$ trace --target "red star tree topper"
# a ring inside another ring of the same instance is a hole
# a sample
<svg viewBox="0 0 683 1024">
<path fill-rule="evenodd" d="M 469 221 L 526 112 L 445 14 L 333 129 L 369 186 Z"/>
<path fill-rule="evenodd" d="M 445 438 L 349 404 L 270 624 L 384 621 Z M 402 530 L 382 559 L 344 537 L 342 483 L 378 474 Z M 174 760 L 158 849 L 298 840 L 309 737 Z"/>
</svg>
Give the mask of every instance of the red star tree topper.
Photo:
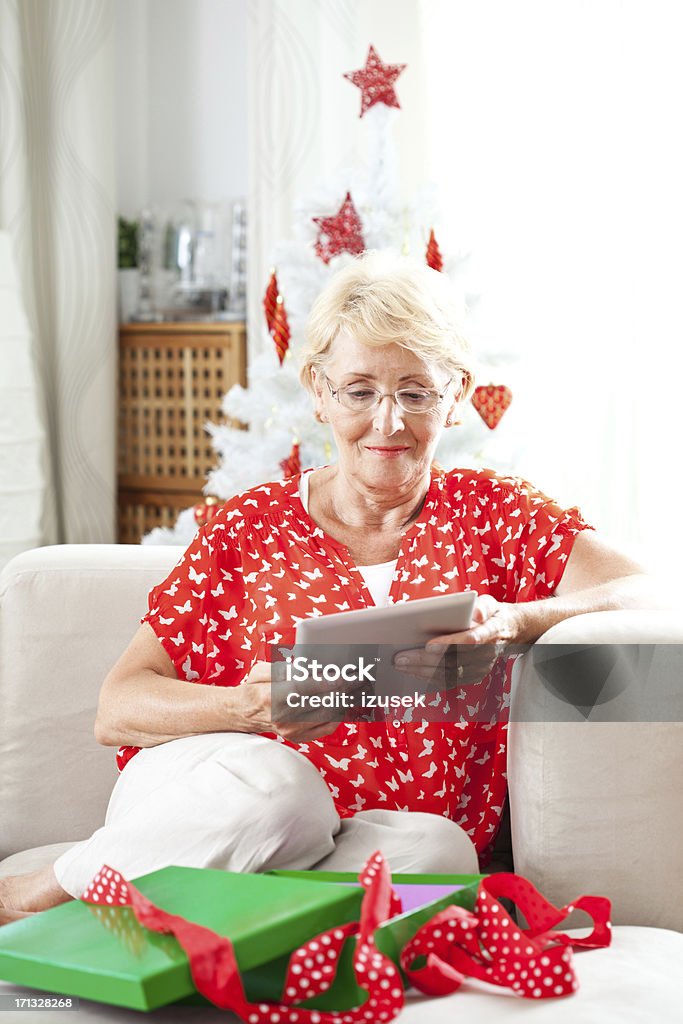
<svg viewBox="0 0 683 1024">
<path fill-rule="evenodd" d="M 329 217 L 317 217 L 312 219 L 319 228 L 319 235 L 315 245 L 315 254 L 327 265 L 331 258 L 343 252 L 348 252 L 356 256 L 365 250 L 365 246 L 360 219 L 352 200 L 350 192 L 347 192 L 343 203 L 336 215 Z"/>
<path fill-rule="evenodd" d="M 376 103 L 382 103 L 386 106 L 400 108 L 394 85 L 395 81 L 403 71 L 407 65 L 403 64 L 384 64 L 372 45 L 369 49 L 365 67 L 355 71 L 347 73 L 342 76 L 361 89 L 362 94 L 360 118 Z"/>
</svg>

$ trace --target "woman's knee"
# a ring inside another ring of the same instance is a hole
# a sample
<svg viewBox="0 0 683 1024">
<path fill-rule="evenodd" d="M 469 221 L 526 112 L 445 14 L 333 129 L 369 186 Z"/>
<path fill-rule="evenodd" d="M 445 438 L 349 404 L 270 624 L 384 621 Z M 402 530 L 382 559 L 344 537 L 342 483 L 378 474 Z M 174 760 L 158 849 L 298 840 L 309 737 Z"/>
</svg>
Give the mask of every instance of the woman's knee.
<svg viewBox="0 0 683 1024">
<path fill-rule="evenodd" d="M 262 796 L 262 812 L 268 824 L 268 841 L 272 851 L 267 867 L 307 869 L 334 849 L 334 838 L 340 827 L 340 821 L 329 790 L 317 770 L 302 756 L 289 749 L 287 753 L 295 755 L 296 760 L 286 759 L 278 785 Z"/>
<path fill-rule="evenodd" d="M 194 737 L 195 742 L 172 741 L 166 749 L 145 750 L 138 766 L 128 765 L 113 795 L 105 825 L 78 849 L 68 854 L 60 868 L 65 874 L 73 861 L 80 873 L 66 888 L 68 892 L 83 891 L 79 887 L 84 871 L 88 881 L 104 860 L 140 875 L 169 863 L 237 871 L 261 871 L 273 868 L 306 868 L 332 850 L 339 822 L 329 790 L 313 766 L 296 751 L 256 735 L 233 740 L 228 736 Z"/>
<path fill-rule="evenodd" d="M 202 798 L 215 797 L 216 807 L 220 809 L 228 799 L 244 806 L 278 794 L 315 789 L 331 798 L 319 774 L 303 756 L 293 749 L 262 736 L 242 733 L 213 733 L 182 738 L 141 750 L 124 769 L 114 788 L 107 813 L 107 823 L 129 815 L 135 807 L 143 807 L 170 791 L 177 794 L 177 807 L 184 813 L 192 813 L 193 793 L 197 794 L 196 808 L 201 808 Z"/>
<path fill-rule="evenodd" d="M 141 765 L 140 789 L 145 793 L 140 803 L 135 798 L 136 785 L 132 786 L 136 820 L 147 815 L 150 803 L 162 797 L 163 812 L 186 827 L 211 836 L 218 851 L 224 841 L 240 870 L 258 871 L 273 868 L 305 868 L 332 850 L 339 821 L 330 792 L 319 773 L 305 757 L 290 747 L 267 738 L 250 734 L 213 734 L 205 737 L 192 737 L 192 742 L 172 741 L 176 749 L 148 755 Z M 120 806 L 117 818 L 129 818 L 124 806 Z M 155 779 L 164 787 L 155 791 Z"/>
<path fill-rule="evenodd" d="M 374 809 L 361 812 L 343 824 L 338 858 L 334 853 L 330 859 L 329 870 L 343 870 L 337 862 L 344 858 L 362 862 L 376 849 L 380 849 L 387 859 L 392 870 L 397 873 L 411 873 L 468 874 L 478 872 L 478 859 L 473 843 L 463 829 L 448 818 L 426 812 Z"/>
</svg>

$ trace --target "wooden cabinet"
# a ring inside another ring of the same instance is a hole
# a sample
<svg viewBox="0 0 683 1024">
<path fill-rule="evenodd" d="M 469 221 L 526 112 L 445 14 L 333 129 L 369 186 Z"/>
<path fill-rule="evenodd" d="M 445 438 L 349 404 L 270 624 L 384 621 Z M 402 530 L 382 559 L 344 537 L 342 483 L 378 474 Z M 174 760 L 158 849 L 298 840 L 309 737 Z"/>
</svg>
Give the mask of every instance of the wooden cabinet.
<svg viewBox="0 0 683 1024">
<path fill-rule="evenodd" d="M 226 391 L 235 383 L 246 384 L 246 330 L 244 323 L 165 323 L 121 325 L 119 339 L 118 475 L 118 542 L 138 544 L 143 534 L 158 525 L 171 526 L 180 511 L 200 501 L 205 481 L 217 458 L 204 427 L 206 421 L 222 422 L 221 401 Z"/>
</svg>

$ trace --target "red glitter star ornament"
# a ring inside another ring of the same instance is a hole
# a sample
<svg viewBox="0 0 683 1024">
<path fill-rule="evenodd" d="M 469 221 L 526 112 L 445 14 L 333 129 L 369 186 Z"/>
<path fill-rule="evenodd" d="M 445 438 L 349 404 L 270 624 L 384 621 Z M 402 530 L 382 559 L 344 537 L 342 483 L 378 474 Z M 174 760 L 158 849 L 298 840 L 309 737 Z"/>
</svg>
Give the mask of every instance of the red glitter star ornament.
<svg viewBox="0 0 683 1024">
<path fill-rule="evenodd" d="M 348 252 L 356 256 L 365 250 L 365 243 L 362 232 L 362 224 L 349 192 L 347 192 L 343 203 L 336 215 L 329 217 L 317 217 L 312 219 L 319 227 L 319 235 L 315 245 L 315 254 L 327 265 L 331 258 L 343 252 Z"/>
<path fill-rule="evenodd" d="M 384 64 L 372 45 L 369 49 L 365 67 L 356 71 L 346 73 L 342 76 L 361 89 L 362 95 L 360 118 L 373 106 L 378 103 L 382 103 L 387 106 L 401 109 L 394 86 L 395 81 L 403 71 L 407 65 L 403 64 Z"/>
</svg>

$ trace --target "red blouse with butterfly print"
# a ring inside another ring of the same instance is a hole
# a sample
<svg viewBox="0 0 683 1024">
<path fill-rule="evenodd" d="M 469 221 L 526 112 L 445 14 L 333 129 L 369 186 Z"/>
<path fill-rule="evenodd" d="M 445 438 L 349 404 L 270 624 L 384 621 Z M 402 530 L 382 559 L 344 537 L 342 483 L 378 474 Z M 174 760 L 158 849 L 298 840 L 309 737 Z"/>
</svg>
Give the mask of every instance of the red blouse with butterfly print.
<svg viewBox="0 0 683 1024">
<path fill-rule="evenodd" d="M 244 681 L 256 659 L 264 659 L 264 643 L 292 643 L 297 622 L 306 617 L 372 606 L 373 600 L 347 549 L 315 524 L 300 501 L 299 476 L 257 487 L 228 501 L 197 535 L 167 579 L 149 593 L 149 610 L 142 621 L 150 623 L 181 678 L 204 685 L 235 686 Z M 551 596 L 561 578 L 576 535 L 587 526 L 577 509 L 564 510 L 524 481 L 475 470 L 440 471 L 435 466 L 421 514 L 405 531 L 390 592 L 390 603 L 471 589 L 504 602 L 531 601 Z M 372 808 L 427 811 L 449 817 L 466 830 L 480 854 L 490 846 L 499 826 L 506 793 L 506 707 L 510 695 L 501 689 L 498 708 L 488 721 L 392 721 L 343 723 L 322 739 L 292 744 L 313 763 L 328 785 L 341 818 Z M 116 761 L 121 770 L 139 748 L 121 747 Z"/>
</svg>

